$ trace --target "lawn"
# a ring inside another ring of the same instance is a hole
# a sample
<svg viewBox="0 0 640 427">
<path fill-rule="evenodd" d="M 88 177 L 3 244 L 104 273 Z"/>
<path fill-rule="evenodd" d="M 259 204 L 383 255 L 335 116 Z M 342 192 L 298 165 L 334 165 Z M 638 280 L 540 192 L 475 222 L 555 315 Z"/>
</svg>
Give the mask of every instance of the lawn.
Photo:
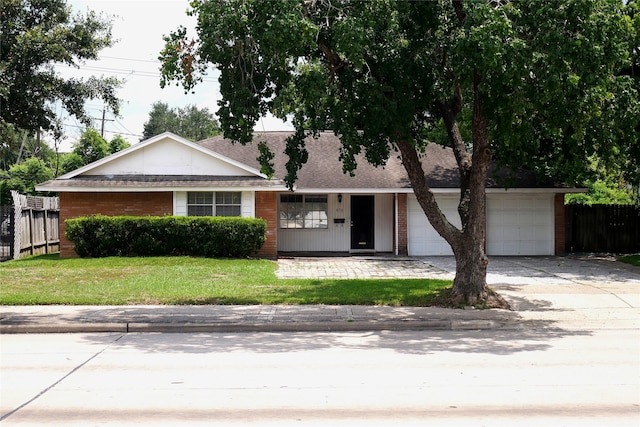
<svg viewBox="0 0 640 427">
<path fill-rule="evenodd" d="M 640 268 L 640 255 L 629 255 L 619 258 L 618 261 L 619 261 L 630 264 L 635 266 L 639 266 Z"/>
<path fill-rule="evenodd" d="M 89 305 L 160 304 L 177 305 L 208 304 L 329 304 L 410 306 L 426 306 L 434 304 L 443 290 L 451 286 L 451 281 L 428 279 L 365 279 L 349 280 L 327 279 L 278 279 L 275 274 L 277 263 L 268 260 L 248 259 L 216 259 L 181 257 L 61 259 L 56 255 L 47 255 L 0 263 L 0 305 L 38 305 L 42 304 Z"/>
</svg>

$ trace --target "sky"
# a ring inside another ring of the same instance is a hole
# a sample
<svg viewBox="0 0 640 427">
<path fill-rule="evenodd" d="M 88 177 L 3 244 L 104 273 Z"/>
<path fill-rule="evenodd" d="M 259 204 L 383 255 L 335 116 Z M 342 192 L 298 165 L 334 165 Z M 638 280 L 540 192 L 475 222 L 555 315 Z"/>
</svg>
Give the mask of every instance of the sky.
<svg viewBox="0 0 640 427">
<path fill-rule="evenodd" d="M 67 4 L 72 7 L 74 13 L 85 13 L 89 9 L 112 18 L 112 35 L 116 44 L 101 51 L 99 60 L 86 62 L 78 69 L 58 64 L 55 69 L 64 77 L 83 77 L 96 76 L 115 77 L 125 81 L 116 94 L 122 100 L 119 117 L 115 117 L 107 111 L 104 124 L 105 138 L 109 140 L 118 133 L 132 144 L 139 142 L 142 136 L 144 124 L 148 119 L 152 104 L 158 101 L 166 103 L 172 108 L 194 105 L 200 108 L 206 107 L 214 114 L 217 109 L 217 102 L 220 98 L 216 71 L 212 70 L 192 93 L 185 94 L 183 88 L 174 85 L 160 88 L 159 55 L 164 46 L 163 36 L 167 35 L 182 25 L 190 30 L 191 35 L 195 35 L 195 18 L 187 16 L 189 0 L 67 0 Z M 78 139 L 84 129 L 81 124 L 61 111 L 66 138 L 61 145 L 60 151 L 70 151 L 72 143 Z M 291 126 L 272 117 L 264 119 L 256 126 L 256 130 L 292 130 Z M 103 106 L 100 100 L 93 100 L 86 103 L 88 110 L 95 119 L 93 127 L 100 131 Z"/>
</svg>

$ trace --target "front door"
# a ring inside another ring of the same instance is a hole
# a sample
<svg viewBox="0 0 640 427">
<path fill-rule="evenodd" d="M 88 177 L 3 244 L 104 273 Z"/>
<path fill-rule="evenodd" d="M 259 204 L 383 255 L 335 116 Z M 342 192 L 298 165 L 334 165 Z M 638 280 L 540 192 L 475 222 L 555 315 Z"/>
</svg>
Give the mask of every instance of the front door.
<svg viewBox="0 0 640 427">
<path fill-rule="evenodd" d="M 369 196 L 353 195 L 351 198 L 351 250 L 374 250 L 374 196 Z"/>
</svg>

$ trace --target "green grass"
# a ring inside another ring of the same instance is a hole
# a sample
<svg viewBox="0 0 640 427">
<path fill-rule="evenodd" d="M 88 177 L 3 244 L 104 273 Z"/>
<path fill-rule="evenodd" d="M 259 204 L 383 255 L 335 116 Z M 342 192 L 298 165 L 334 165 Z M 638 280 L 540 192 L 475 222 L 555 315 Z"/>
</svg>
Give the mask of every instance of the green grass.
<svg viewBox="0 0 640 427">
<path fill-rule="evenodd" d="M 640 255 L 629 255 L 619 258 L 618 261 L 619 261 L 630 264 L 635 266 L 639 266 L 640 268 Z"/>
<path fill-rule="evenodd" d="M 56 255 L 47 255 L 0 263 L 0 305 L 46 305 L 50 304 L 81 305 L 165 304 L 170 305 L 215 304 L 338 304 L 361 305 L 421 306 L 435 305 L 442 291 L 451 285 L 450 281 L 430 279 L 370 279 L 348 280 L 326 279 L 278 279 L 275 274 L 277 263 L 266 260 L 239 260 L 178 257 L 61 259 Z"/>
</svg>

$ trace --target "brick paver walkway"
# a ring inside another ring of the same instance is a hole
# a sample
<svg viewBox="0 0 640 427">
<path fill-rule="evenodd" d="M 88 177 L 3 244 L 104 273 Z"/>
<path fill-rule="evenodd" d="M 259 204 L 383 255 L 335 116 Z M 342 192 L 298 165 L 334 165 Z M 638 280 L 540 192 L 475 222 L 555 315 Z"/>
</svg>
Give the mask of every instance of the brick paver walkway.
<svg viewBox="0 0 640 427">
<path fill-rule="evenodd" d="M 356 257 L 331 257 L 325 258 L 296 257 L 292 258 L 278 258 L 278 269 L 276 273 L 279 278 L 397 278 L 428 278 L 453 279 L 453 274 L 433 266 L 426 260 L 419 259 L 395 258 L 391 257 L 387 258 L 379 257 L 374 258 Z"/>
</svg>

